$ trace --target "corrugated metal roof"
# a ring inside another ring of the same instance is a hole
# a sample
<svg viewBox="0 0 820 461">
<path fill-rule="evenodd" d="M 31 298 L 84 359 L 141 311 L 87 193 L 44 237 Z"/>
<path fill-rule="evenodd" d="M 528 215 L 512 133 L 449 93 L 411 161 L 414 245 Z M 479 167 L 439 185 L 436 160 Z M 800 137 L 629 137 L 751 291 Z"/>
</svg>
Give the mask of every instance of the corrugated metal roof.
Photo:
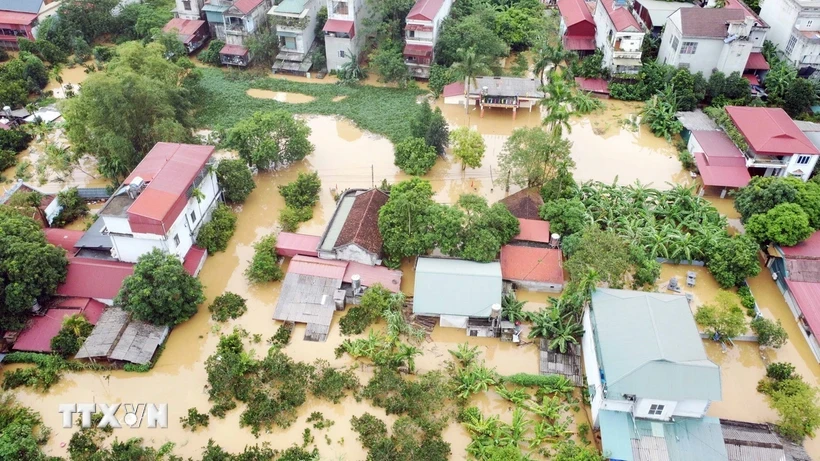
<svg viewBox="0 0 820 461">
<path fill-rule="evenodd" d="M 111 299 L 115 298 L 125 278 L 133 273 L 134 266 L 127 263 L 74 257 L 69 259 L 66 279 L 64 283 L 58 286 L 56 294 L 63 296 L 78 297 L 85 297 L 99 299 Z"/>
<path fill-rule="evenodd" d="M 298 255 L 317 257 L 317 249 L 320 243 L 321 237 L 317 236 L 286 232 L 280 232 L 277 236 L 276 250 L 277 254 L 281 256 L 292 257 Z"/>
<path fill-rule="evenodd" d="M 4 11 L 0 11 L 0 24 L 19 25 L 30 25 L 37 19 L 38 15 L 33 13 L 18 12 Z"/>
<path fill-rule="evenodd" d="M 195 35 L 199 29 L 205 26 L 206 22 L 201 20 L 194 20 L 178 18 L 172 18 L 164 27 L 162 31 L 168 33 L 176 30 L 178 35 L 183 42 L 187 44 L 195 38 Z"/>
<path fill-rule="evenodd" d="M 544 94 L 540 89 L 540 82 L 532 78 L 506 77 L 478 77 L 475 82 L 477 85 L 470 83 L 470 95 L 476 95 L 483 94 L 485 86 L 487 89 L 486 95 L 491 96 L 513 96 L 531 98 L 545 98 Z"/>
<path fill-rule="evenodd" d="M 663 400 L 702 400 L 717 401 L 721 399 L 720 368 L 708 359 L 686 298 L 679 295 L 608 289 L 597 289 L 592 296 L 592 315 L 601 364 L 605 375 L 609 398 L 618 399 L 624 394 Z"/>
<path fill-rule="evenodd" d="M 415 314 L 426 315 L 451 315 L 475 317 L 489 317 L 492 304 L 501 304 L 502 286 L 501 264 L 497 262 L 481 263 L 456 259 L 446 259 L 419 257 L 416 266 L 413 310 Z"/>
<path fill-rule="evenodd" d="M 786 281 L 789 291 L 794 298 L 809 327 L 813 334 L 820 334 L 820 283 L 816 282 L 800 282 L 788 279 Z"/>
<path fill-rule="evenodd" d="M 84 358 L 107 357 L 112 350 L 120 335 L 127 325 L 129 318 L 128 312 L 118 307 L 112 307 L 105 310 L 96 325 L 94 329 L 81 347 L 75 358 Z"/>
<path fill-rule="evenodd" d="M 550 239 L 550 226 L 549 222 L 541 220 L 518 218 L 519 222 L 520 230 L 519 234 L 513 237 L 513 240 L 525 241 L 541 243 L 549 243 Z"/>
<path fill-rule="evenodd" d="M 719 129 L 717 125 L 705 113 L 698 109 L 694 111 L 681 111 L 676 113 L 677 118 L 683 125 L 685 129 L 692 131 L 698 130 L 705 131 L 718 131 Z"/>
<path fill-rule="evenodd" d="M 194 245 L 189 250 L 184 257 L 183 264 L 184 269 L 191 275 L 195 277 L 198 275 L 198 272 L 201 268 L 207 255 L 207 250 L 201 248 Z"/>
<path fill-rule="evenodd" d="M 280 3 L 272 8 L 268 14 L 283 14 L 300 15 L 306 8 L 308 0 L 285 0 Z"/>
<path fill-rule="evenodd" d="M 571 26 L 583 22 L 591 23 L 594 28 L 594 21 L 591 13 L 584 0 L 558 0 L 556 3 L 566 25 Z"/>
<path fill-rule="evenodd" d="M 501 246 L 501 266 L 503 280 L 540 282 L 558 284 L 564 284 L 564 276 L 561 250 L 555 249 L 509 245 Z"/>
<path fill-rule="evenodd" d="M 0 0 L 0 10 L 5 11 L 31 13 L 38 14 L 43 4 L 43 0 Z"/>
<path fill-rule="evenodd" d="M 331 19 L 326 22 L 322 32 L 343 33 L 347 33 L 352 39 L 355 34 L 355 24 L 353 21 L 345 20 Z"/>
<path fill-rule="evenodd" d="M 402 273 L 401 271 L 389 269 L 383 266 L 372 266 L 351 261 L 347 263 L 347 267 L 344 274 L 343 281 L 348 283 L 352 283 L 352 275 L 359 275 L 362 286 L 371 287 L 378 283 L 388 290 L 395 293 L 400 292 Z"/>
<path fill-rule="evenodd" d="M 355 190 L 345 192 L 341 198 L 340 198 L 335 211 L 323 235 L 319 249 L 326 251 L 330 251 L 337 246 L 336 242 L 346 222 L 355 201 Z"/>
<path fill-rule="evenodd" d="M 417 0 L 416 2 L 409 12 L 406 19 L 413 20 L 422 20 L 433 21 L 445 2 L 451 0 Z"/>
<path fill-rule="evenodd" d="M 606 12 L 612 22 L 615 29 L 620 32 L 629 31 L 640 32 L 641 28 L 625 4 L 622 6 L 615 5 L 615 0 L 601 0 L 604 6 Z"/>
<path fill-rule="evenodd" d="M 144 365 L 150 362 L 157 349 L 167 337 L 170 331 L 169 326 L 158 326 L 135 320 L 131 320 L 127 325 L 110 354 L 108 358 L 114 360 L 126 361 L 132 363 Z"/>
<path fill-rule="evenodd" d="M 248 14 L 261 4 L 262 4 L 264 0 L 236 0 L 234 3 L 232 8 L 238 10 L 244 14 Z"/>
<path fill-rule="evenodd" d="M 49 244 L 65 249 L 70 255 L 76 252 L 75 246 L 84 234 L 83 231 L 58 228 L 48 228 L 43 230 Z"/>
<path fill-rule="evenodd" d="M 780 108 L 726 106 L 725 110 L 754 151 L 761 154 L 786 154 L 790 155 L 798 153 L 803 154 L 820 154 L 818 150 L 798 127 L 784 110 Z"/>
<path fill-rule="evenodd" d="M 21 332 L 13 346 L 13 350 L 36 352 L 51 352 L 50 342 L 52 338 L 56 336 L 61 329 L 63 320 L 68 316 L 78 314 L 82 311 L 78 308 L 71 309 L 49 309 L 45 315 L 40 317 L 33 317 L 30 321 L 28 328 Z"/>
<path fill-rule="evenodd" d="M 342 280 L 348 263 L 346 261 L 326 260 L 312 257 L 297 255 L 290 260 L 287 272 L 290 273 Z"/>
<path fill-rule="evenodd" d="M 712 158 L 708 158 L 702 153 L 699 152 L 694 154 L 695 160 L 704 185 L 708 186 L 729 187 L 738 188 L 746 186 L 750 182 L 751 178 L 743 158 L 731 158 L 727 160 L 737 160 L 737 164 L 733 165 L 713 165 Z M 717 163 L 728 163 L 725 161 L 721 162 L 718 156 Z"/>
<path fill-rule="evenodd" d="M 606 80 L 598 78 L 591 78 L 575 77 L 575 81 L 581 89 L 595 93 L 604 94 L 609 94 L 608 83 Z"/>
<path fill-rule="evenodd" d="M 112 248 L 113 246 L 111 239 L 108 235 L 102 233 L 102 231 L 105 226 L 104 219 L 100 219 L 98 218 L 74 245 L 79 248 L 96 249 L 103 249 L 107 250 Z"/>
<path fill-rule="evenodd" d="M 779 247 L 781 251 L 786 257 L 793 258 L 820 259 L 820 231 L 816 231 L 807 239 L 792 247 Z"/>
</svg>

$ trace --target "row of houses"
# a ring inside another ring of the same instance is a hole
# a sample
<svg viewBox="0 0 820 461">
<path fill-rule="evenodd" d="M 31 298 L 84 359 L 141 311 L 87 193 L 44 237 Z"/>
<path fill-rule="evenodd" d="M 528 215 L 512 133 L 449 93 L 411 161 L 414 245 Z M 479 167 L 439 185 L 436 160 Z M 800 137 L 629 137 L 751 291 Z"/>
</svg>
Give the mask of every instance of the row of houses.
<svg viewBox="0 0 820 461">
<path fill-rule="evenodd" d="M 156 249 L 179 258 L 188 273 L 197 276 L 207 256 L 207 251 L 194 245 L 198 232 L 221 200 L 222 194 L 217 182 L 213 162 L 214 147 L 172 143 L 157 143 L 123 183 L 107 200 L 94 224 L 86 231 L 46 228 L 45 234 L 49 243 L 64 249 L 68 258 L 67 277 L 57 288 L 54 299 L 47 305 L 34 307 L 35 315 L 24 330 L 15 335 L 13 349 L 23 351 L 50 352 L 50 341 L 58 332 L 66 316 L 80 314 L 96 326 L 76 357 L 146 364 L 171 331 L 165 326 L 157 326 L 135 320 L 113 302 L 125 278 L 133 274 L 134 266 L 139 257 Z M 45 218 L 49 216 L 52 201 L 41 204 Z M 28 191 L 23 187 L 18 187 L 13 193 Z"/>
</svg>

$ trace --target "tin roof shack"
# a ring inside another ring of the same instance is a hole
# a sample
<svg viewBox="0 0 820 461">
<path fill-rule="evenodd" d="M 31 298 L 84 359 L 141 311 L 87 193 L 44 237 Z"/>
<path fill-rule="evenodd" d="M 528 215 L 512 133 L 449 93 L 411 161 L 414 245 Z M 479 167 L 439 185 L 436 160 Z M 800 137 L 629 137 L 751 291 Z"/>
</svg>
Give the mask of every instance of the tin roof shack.
<svg viewBox="0 0 820 461">
<path fill-rule="evenodd" d="M 720 419 L 723 438 L 729 461 L 811 461 L 810 457 L 802 446 L 793 443 L 782 437 L 768 424 L 762 424 Z"/>
<path fill-rule="evenodd" d="M 483 117 L 485 108 L 494 108 L 511 109 L 515 120 L 518 108 L 526 108 L 530 110 L 545 96 L 543 92 L 539 90 L 540 82 L 534 79 L 511 77 L 478 77 L 476 80 L 477 86 L 470 82 L 469 99 L 481 108 L 481 117 Z"/>
<path fill-rule="evenodd" d="M 540 220 L 539 209 L 544 203 L 538 188 L 528 188 L 510 195 L 499 201 L 516 217 L 521 219 Z"/>
<path fill-rule="evenodd" d="M 373 265 L 381 265 L 382 249 L 383 242 L 378 227 L 378 216 L 380 208 L 387 202 L 388 196 L 382 191 L 378 189 L 352 189 L 347 191 L 340 197 L 333 215 L 322 237 L 318 250 L 318 258 L 358 262 L 362 264 Z"/>
<path fill-rule="evenodd" d="M 775 246 L 770 250 L 767 265 L 770 269 L 794 316 L 816 359 L 820 362 L 820 341 L 817 337 L 820 332 L 820 231 L 813 234 L 806 240 L 792 247 L 785 247 Z"/>
<path fill-rule="evenodd" d="M 209 37 L 208 25 L 205 21 L 179 18 L 173 18 L 164 26 L 163 31 L 167 33 L 171 32 L 175 32 L 185 47 L 186 51 L 190 54 L 201 48 Z"/>
<path fill-rule="evenodd" d="M 276 252 L 279 256 L 288 257 L 293 257 L 298 255 L 315 257 L 319 256 L 317 250 L 321 241 L 321 237 L 295 233 L 281 232 L 277 235 Z"/>
<path fill-rule="evenodd" d="M 513 237 L 510 243 L 513 245 L 537 247 L 545 247 L 549 246 L 551 238 L 550 231 L 550 222 L 539 219 L 527 219 L 519 218 L 520 233 Z"/>
<path fill-rule="evenodd" d="M 474 325 L 482 327 L 492 327 L 490 319 L 501 310 L 502 284 L 501 265 L 497 262 L 481 263 L 457 259 L 448 259 L 428 257 L 419 257 L 416 264 L 413 310 L 414 315 L 422 316 L 439 317 L 441 327 L 470 328 L 472 320 L 477 320 Z M 479 336 L 477 332 L 471 336 Z"/>
<path fill-rule="evenodd" d="M 99 359 L 104 358 L 110 361 L 126 362 L 143 365 L 149 364 L 160 345 L 165 341 L 170 331 L 169 326 L 158 326 L 131 319 L 129 314 L 124 310 L 118 307 L 112 307 L 105 310 L 100 318 L 91 334 L 81 347 L 75 358 Z"/>
<path fill-rule="evenodd" d="M 726 456 L 719 424 L 715 418 L 704 417 L 710 403 L 721 399 L 721 380 L 719 367 L 708 359 L 687 300 L 684 296 L 611 289 L 599 289 L 593 293 L 591 305 L 584 314 L 582 343 L 585 372 L 588 380 L 594 427 L 600 427 L 604 451 L 609 452 L 612 459 L 629 460 L 667 459 L 672 460 L 725 460 Z"/>
</svg>

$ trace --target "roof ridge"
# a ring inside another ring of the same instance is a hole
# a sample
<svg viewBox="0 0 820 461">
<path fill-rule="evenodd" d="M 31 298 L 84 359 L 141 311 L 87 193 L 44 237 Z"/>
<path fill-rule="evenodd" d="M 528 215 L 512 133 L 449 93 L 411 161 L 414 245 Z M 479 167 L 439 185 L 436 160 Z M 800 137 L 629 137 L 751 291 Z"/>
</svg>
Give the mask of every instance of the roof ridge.
<svg viewBox="0 0 820 461">
<path fill-rule="evenodd" d="M 658 335 L 658 326 L 656 323 L 652 306 L 649 299 L 649 295 L 645 295 L 644 299 L 649 312 L 649 317 L 653 328 L 653 332 L 656 343 L 662 359 L 667 360 L 665 356 L 661 341 Z"/>
</svg>

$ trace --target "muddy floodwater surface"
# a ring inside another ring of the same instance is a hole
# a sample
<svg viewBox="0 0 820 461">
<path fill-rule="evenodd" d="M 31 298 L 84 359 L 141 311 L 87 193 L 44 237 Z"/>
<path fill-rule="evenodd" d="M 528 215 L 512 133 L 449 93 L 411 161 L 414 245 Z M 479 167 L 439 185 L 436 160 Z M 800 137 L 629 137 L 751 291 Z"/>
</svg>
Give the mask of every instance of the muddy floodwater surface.
<svg viewBox="0 0 820 461">
<path fill-rule="evenodd" d="M 280 102 L 291 103 L 305 103 L 313 101 L 315 98 L 308 95 L 298 93 L 276 92 L 268 90 L 254 89 L 250 89 L 246 92 L 250 97 L 265 99 L 273 99 Z"/>
</svg>

